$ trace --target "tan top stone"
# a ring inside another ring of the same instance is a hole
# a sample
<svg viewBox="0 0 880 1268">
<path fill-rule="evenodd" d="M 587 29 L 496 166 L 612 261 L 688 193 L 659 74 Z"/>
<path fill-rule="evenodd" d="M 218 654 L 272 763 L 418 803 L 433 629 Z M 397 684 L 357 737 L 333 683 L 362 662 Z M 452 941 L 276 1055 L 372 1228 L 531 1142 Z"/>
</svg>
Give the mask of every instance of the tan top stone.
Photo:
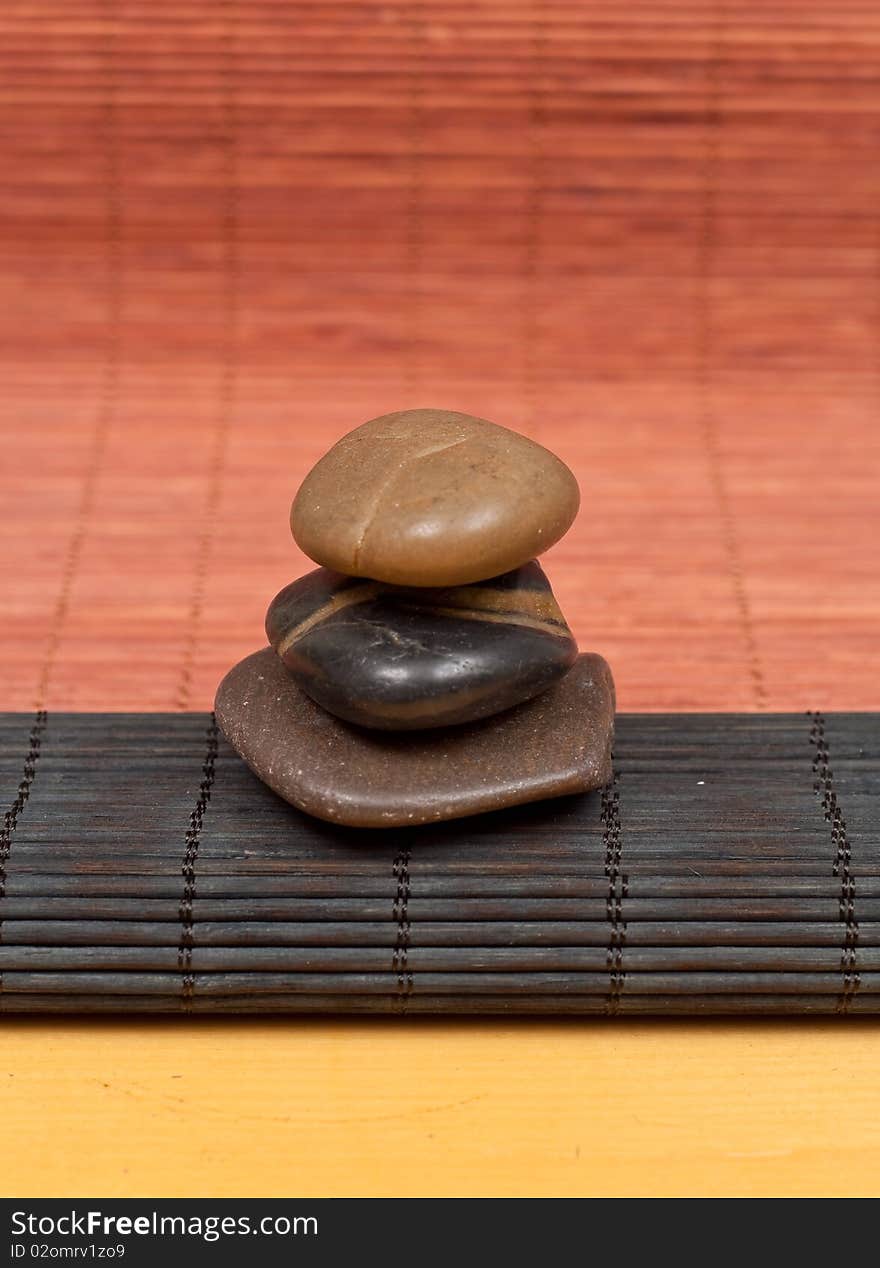
<svg viewBox="0 0 880 1268">
<path fill-rule="evenodd" d="M 479 418 L 443 410 L 419 409 L 389 414 L 369 421 L 342 438 L 313 468 L 296 494 L 291 513 L 291 528 L 296 542 L 314 561 L 340 572 L 401 585 L 434 586 L 460 585 L 493 577 L 517 567 L 550 548 L 571 526 L 579 505 L 579 489 L 571 470 L 550 451 L 521 435 Z"/>
</svg>

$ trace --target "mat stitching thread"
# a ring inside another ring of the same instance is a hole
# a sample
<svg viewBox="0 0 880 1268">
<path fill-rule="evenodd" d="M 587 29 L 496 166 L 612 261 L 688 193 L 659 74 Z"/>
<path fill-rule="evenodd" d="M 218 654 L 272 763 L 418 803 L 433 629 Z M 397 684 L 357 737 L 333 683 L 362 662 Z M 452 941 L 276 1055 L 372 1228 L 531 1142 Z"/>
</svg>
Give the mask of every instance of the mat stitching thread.
<svg viewBox="0 0 880 1268">
<path fill-rule="evenodd" d="M 409 172 L 407 193 L 405 243 L 410 309 L 410 328 L 406 348 L 404 379 L 410 407 L 417 405 L 422 383 L 422 346 L 424 322 L 424 294 L 423 273 L 424 229 L 422 204 L 424 171 L 423 155 L 424 139 L 424 102 L 422 53 L 424 36 L 421 0 L 411 0 L 410 40 L 411 44 L 411 63 L 409 83 Z"/>
<path fill-rule="evenodd" d="M 619 775 L 615 771 L 609 784 L 604 786 L 601 793 L 601 819 L 603 827 L 604 871 L 609 884 L 606 899 L 606 915 L 611 928 L 607 953 L 607 965 L 609 973 L 609 992 L 606 1001 L 606 1013 L 611 1016 L 619 1014 L 621 997 L 625 987 L 626 974 L 623 965 L 623 955 L 626 942 L 626 922 L 623 917 L 623 899 L 628 896 L 628 876 L 622 870 L 622 844 L 619 808 Z"/>
<path fill-rule="evenodd" d="M 840 891 L 838 901 L 839 919 L 844 925 L 844 939 L 841 951 L 842 990 L 837 1002 L 836 1011 L 842 1014 L 849 1013 L 851 1002 L 862 985 L 857 963 L 859 928 L 855 910 L 856 884 L 851 868 L 851 850 L 846 823 L 838 800 L 830 758 L 830 749 L 825 732 L 825 717 L 820 711 L 809 711 L 808 715 L 812 720 L 809 740 L 816 750 L 812 763 L 814 792 L 821 806 L 825 820 L 831 825 L 831 842 L 835 852 L 832 874 L 840 879 Z"/>
<path fill-rule="evenodd" d="M 7 866 L 11 851 L 12 839 L 20 817 L 28 802 L 36 774 L 36 769 L 49 714 L 41 708 L 37 712 L 29 735 L 28 748 L 23 767 L 22 776 L 16 795 L 8 809 L 4 813 L 2 825 L 0 829 L 0 900 L 6 897 Z M 3 923 L 2 908 L 0 908 L 0 945 L 3 940 Z M 3 971 L 0 967 L 0 995 L 3 991 Z"/>
<path fill-rule="evenodd" d="M 176 695 L 176 707 L 183 710 L 190 707 L 193 673 L 198 649 L 214 539 L 221 502 L 229 439 L 238 386 L 239 369 L 237 355 L 240 320 L 239 180 L 238 117 L 236 91 L 236 45 L 238 0 L 227 0 L 224 33 L 224 61 L 221 74 L 225 128 L 225 167 L 224 198 L 221 215 L 222 226 L 224 289 L 222 309 L 224 321 L 217 409 L 207 475 L 207 487 L 193 569 L 193 581 L 186 627 L 187 632 Z"/>
<path fill-rule="evenodd" d="M 185 846 L 181 870 L 184 881 L 183 893 L 179 906 L 179 915 L 181 930 L 177 961 L 178 969 L 182 974 L 181 1001 L 185 1009 L 191 1010 L 195 989 L 195 979 L 192 970 L 192 952 L 194 944 L 194 914 L 193 907 L 196 896 L 196 865 L 203 826 L 215 779 L 219 740 L 219 732 L 213 712 L 206 733 L 207 744 L 198 796 L 190 817 L 190 823 L 185 836 Z"/>
<path fill-rule="evenodd" d="M 121 331 L 124 289 L 122 283 L 122 213 L 117 94 L 114 60 L 117 17 L 115 0 L 105 0 L 104 93 L 102 114 L 103 118 L 105 172 L 104 191 L 106 327 L 104 345 L 103 369 L 92 435 L 72 532 L 63 557 L 60 585 L 49 626 L 49 632 L 36 689 L 35 709 L 43 710 L 47 703 L 50 685 L 71 604 L 73 590 L 94 506 L 109 434 L 117 413 L 121 364 Z"/>
<path fill-rule="evenodd" d="M 541 253 L 541 234 L 543 211 L 543 169 L 544 165 L 543 134 L 546 114 L 543 87 L 543 74 L 546 38 L 543 20 L 542 0 L 535 0 L 532 9 L 530 28 L 530 59 L 527 108 L 527 168 L 528 174 L 523 265 L 522 376 L 525 425 L 532 428 L 536 424 L 538 412 L 538 344 L 540 333 L 538 290 Z"/>
<path fill-rule="evenodd" d="M 392 973 L 396 976 L 398 1012 L 406 1013 L 408 1000 L 413 990 L 413 974 L 409 968 L 408 957 L 411 935 L 411 924 L 408 907 L 411 889 L 410 869 L 411 851 L 404 846 L 395 857 L 392 866 L 392 874 L 397 883 L 396 892 L 392 908 L 393 918 L 396 924 L 395 944 L 392 959 Z"/>
<path fill-rule="evenodd" d="M 734 514 L 725 473 L 711 388 L 712 302 L 711 296 L 712 262 L 716 248 L 715 228 L 717 219 L 718 173 L 720 157 L 720 132 L 722 120 L 720 73 L 724 32 L 724 2 L 716 2 L 711 44 L 706 56 L 706 123 L 703 191 L 697 259 L 697 307 L 696 374 L 699 426 L 706 455 L 710 482 L 720 522 L 722 542 L 739 622 L 753 699 L 758 710 L 766 706 L 767 692 L 758 650 L 754 619 L 746 585 Z"/>
</svg>

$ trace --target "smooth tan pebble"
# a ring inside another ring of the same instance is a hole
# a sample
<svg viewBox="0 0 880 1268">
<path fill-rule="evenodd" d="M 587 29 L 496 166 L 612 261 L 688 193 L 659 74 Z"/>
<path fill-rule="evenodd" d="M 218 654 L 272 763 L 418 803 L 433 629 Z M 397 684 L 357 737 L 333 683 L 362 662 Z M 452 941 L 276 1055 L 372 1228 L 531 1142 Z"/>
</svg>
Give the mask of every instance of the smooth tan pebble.
<svg viewBox="0 0 880 1268">
<path fill-rule="evenodd" d="M 579 507 L 579 488 L 571 471 L 556 455 L 526 437 L 482 419 L 443 410 L 419 409 L 385 415 L 367 422 L 341 439 L 313 468 L 298 491 L 290 514 L 294 540 L 312 560 L 340 572 L 401 585 L 436 586 L 467 584 L 508 572 L 547 550 L 569 529 Z"/>
</svg>

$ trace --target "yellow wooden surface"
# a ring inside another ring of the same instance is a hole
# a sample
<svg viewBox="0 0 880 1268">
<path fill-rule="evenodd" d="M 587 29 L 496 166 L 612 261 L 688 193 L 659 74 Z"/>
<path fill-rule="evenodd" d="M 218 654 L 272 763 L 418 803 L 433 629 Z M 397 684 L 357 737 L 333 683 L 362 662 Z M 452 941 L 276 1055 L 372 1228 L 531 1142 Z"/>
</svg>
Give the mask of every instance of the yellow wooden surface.
<svg viewBox="0 0 880 1268">
<path fill-rule="evenodd" d="M 866 1020 L 831 1023 L 498 1023 L 297 1022 L 228 1022 L 5 1022 L 1 1033 L 4 1193 L 13 1196 L 680 1195 L 876 1195 L 880 1188 L 880 1117 L 877 1113 L 880 1027 Z"/>
</svg>

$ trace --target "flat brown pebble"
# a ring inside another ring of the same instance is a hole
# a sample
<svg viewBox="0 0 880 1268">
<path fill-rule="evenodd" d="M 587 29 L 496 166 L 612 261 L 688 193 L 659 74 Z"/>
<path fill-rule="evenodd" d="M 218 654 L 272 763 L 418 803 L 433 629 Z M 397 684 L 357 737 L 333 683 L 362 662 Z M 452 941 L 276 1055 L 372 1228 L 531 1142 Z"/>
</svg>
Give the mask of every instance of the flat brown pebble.
<svg viewBox="0 0 880 1268">
<path fill-rule="evenodd" d="M 510 571 L 550 548 L 568 529 L 578 511 L 579 489 L 571 470 L 551 452 L 526 437 L 482 419 L 443 410 L 419 409 L 385 415 L 367 422 L 341 439 L 313 468 L 298 491 L 291 510 L 292 535 L 305 553 L 316 562 L 339 572 L 408 586 L 446 586 L 475 582 Z"/>
<path fill-rule="evenodd" d="M 610 780 L 614 709 L 614 685 L 608 664 L 597 654 L 581 654 L 561 681 L 538 697 L 487 720 L 439 730 L 396 734 L 358 728 L 327 713 L 303 692 L 270 647 L 236 664 L 219 686 L 215 705 L 218 723 L 227 739 L 260 779 L 284 799 L 312 816 L 342 825 L 369 828 L 415 825 L 460 817 L 600 787 Z"/>
</svg>

